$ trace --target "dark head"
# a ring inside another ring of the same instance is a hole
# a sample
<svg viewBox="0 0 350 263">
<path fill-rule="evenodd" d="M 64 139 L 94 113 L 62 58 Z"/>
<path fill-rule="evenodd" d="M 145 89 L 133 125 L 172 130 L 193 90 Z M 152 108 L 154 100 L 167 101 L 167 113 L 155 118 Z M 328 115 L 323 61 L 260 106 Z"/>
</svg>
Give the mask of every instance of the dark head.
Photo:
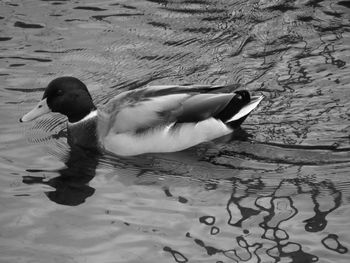
<svg viewBox="0 0 350 263">
<path fill-rule="evenodd" d="M 85 84 L 78 79 L 73 77 L 61 77 L 57 78 L 50 82 L 45 91 L 41 101 L 38 104 L 33 110 L 29 112 L 20 119 L 21 122 L 31 121 L 40 116 L 50 112 L 57 112 L 62 114 L 68 117 L 69 122 L 76 122 L 82 119 L 92 111 L 96 109 L 94 105 L 91 97 Z"/>
</svg>

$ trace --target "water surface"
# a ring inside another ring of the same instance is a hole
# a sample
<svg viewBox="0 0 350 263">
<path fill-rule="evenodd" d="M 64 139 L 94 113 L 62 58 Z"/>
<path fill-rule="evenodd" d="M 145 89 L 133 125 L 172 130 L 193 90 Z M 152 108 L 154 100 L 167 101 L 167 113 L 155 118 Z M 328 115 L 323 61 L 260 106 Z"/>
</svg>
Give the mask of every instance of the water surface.
<svg viewBox="0 0 350 263">
<path fill-rule="evenodd" d="M 350 125 L 350 70 L 350 6 L 348 1 L 294 0 L 206 1 L 202 0 L 166 1 L 105 1 L 26 0 L 28 1 L 0 1 L 1 44 L 0 49 L 0 132 L 0 262 L 299 262 L 348 262 L 350 243 Z M 232 137 L 197 146 L 182 152 L 169 154 L 151 154 L 129 158 L 123 158 L 105 154 L 97 155 L 77 149 L 70 149 L 66 141 L 65 118 L 52 114 L 25 126 L 17 120 L 39 100 L 45 87 L 50 80 L 63 75 L 76 76 L 86 83 L 96 103 L 101 105 L 121 91 L 138 88 L 148 84 L 234 84 L 237 88 L 249 90 L 254 95 L 264 95 L 265 99 Z"/>
</svg>

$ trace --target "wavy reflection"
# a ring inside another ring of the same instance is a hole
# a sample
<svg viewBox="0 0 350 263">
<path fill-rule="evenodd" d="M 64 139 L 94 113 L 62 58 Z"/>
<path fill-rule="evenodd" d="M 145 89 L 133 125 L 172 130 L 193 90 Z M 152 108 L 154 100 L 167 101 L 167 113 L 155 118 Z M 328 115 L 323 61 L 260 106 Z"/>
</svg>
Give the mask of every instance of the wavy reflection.
<svg viewBox="0 0 350 263">
<path fill-rule="evenodd" d="M 311 185 L 311 197 L 314 205 L 314 209 L 315 215 L 312 217 L 303 221 L 307 224 L 305 224 L 305 230 L 309 232 L 318 232 L 324 230 L 327 224 L 326 216 L 339 207 L 341 203 L 341 192 L 335 188 L 333 183 L 329 181 L 324 181 L 319 184 L 315 186 L 316 185 Z M 321 203 L 324 203 L 322 199 L 331 197 L 330 203 L 327 199 L 327 206 L 323 212 L 321 208 Z M 329 193 L 325 196 L 325 192 Z"/>
<path fill-rule="evenodd" d="M 60 175 L 48 180 L 44 177 L 30 176 L 23 176 L 23 183 L 28 184 L 44 184 L 53 187 L 54 191 L 45 192 L 46 196 L 52 201 L 61 205 L 76 206 L 86 202 L 84 201 L 95 193 L 95 189 L 87 184 L 94 178 L 96 172 L 96 168 L 98 164 L 99 156 L 96 152 L 93 152 L 76 147 L 71 147 L 67 160 L 65 163 L 65 168 L 55 171 Z M 53 171 L 27 169 L 27 171 L 32 173 L 41 172 L 39 173 L 47 172 L 51 172 Z"/>
<path fill-rule="evenodd" d="M 295 178 L 291 179 L 282 179 L 276 187 L 268 186 L 262 178 L 244 179 L 234 177 L 229 180 L 232 184 L 232 190 L 226 206 L 228 217 L 227 224 L 234 228 L 232 232 L 235 242 L 231 249 L 224 249 L 207 245 L 206 242 L 187 233 L 187 237 L 193 238 L 194 243 L 205 249 L 207 255 L 220 255 L 235 262 L 279 262 L 310 263 L 319 261 L 319 257 L 311 251 L 306 242 L 296 242 L 297 237 L 294 232 L 304 229 L 306 241 L 308 237 L 307 232 L 320 232 L 321 236 L 317 242 L 321 244 L 327 249 L 342 254 L 348 253 L 348 248 L 343 245 L 336 233 L 322 232 L 328 226 L 326 216 L 341 206 L 341 193 L 332 182 L 327 180 L 316 182 L 310 179 Z M 211 236 L 214 227 L 216 235 L 221 232 L 214 216 L 200 216 L 199 223 L 209 226 Z M 305 205 L 312 206 L 315 215 L 305 220 L 299 219 L 305 216 L 298 211 L 305 213 Z M 260 192 L 268 192 L 270 194 L 256 195 Z M 236 234 L 240 228 L 243 234 Z"/>
</svg>

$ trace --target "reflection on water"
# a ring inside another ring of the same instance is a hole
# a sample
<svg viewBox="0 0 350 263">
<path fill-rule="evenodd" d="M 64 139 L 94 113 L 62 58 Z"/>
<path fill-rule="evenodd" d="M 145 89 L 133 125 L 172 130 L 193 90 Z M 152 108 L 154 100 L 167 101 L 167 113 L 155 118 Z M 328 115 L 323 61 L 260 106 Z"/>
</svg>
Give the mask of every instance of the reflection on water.
<svg viewBox="0 0 350 263">
<path fill-rule="evenodd" d="M 0 262 L 289 262 L 348 262 L 350 241 L 349 209 L 350 193 L 349 115 L 350 7 L 347 1 L 312 0 L 298 1 L 275 0 L 225 1 L 63 1 L 29 0 L 27 1 L 0 1 L 1 44 L 0 127 L 0 208 Z M 43 118 L 23 128 L 16 121 L 41 98 L 45 84 L 61 75 L 74 75 L 86 83 L 96 103 L 101 105 L 123 90 L 136 89 L 148 84 L 191 83 L 214 84 L 232 84 L 232 89 L 240 88 L 266 97 L 261 105 L 234 135 L 178 153 L 168 154 L 152 154 L 129 158 L 94 153 L 67 145 L 65 119 L 56 115 Z"/>
<path fill-rule="evenodd" d="M 87 152 L 74 146 L 69 153 L 68 159 L 65 163 L 66 167 L 62 169 L 57 170 L 58 176 L 47 180 L 43 177 L 29 176 L 23 176 L 23 183 L 28 184 L 45 184 L 53 187 L 56 191 L 50 191 L 45 193 L 50 200 L 59 204 L 74 206 L 81 204 L 94 193 L 95 189 L 89 186 L 88 184 L 95 176 L 98 160 L 95 152 Z M 45 170 L 39 170 L 27 169 L 28 172 L 35 173 L 45 173 Z"/>
<path fill-rule="evenodd" d="M 322 234 L 315 242 L 327 249 L 345 255 L 349 249 L 339 241 L 339 231 L 334 233 L 322 232 L 327 226 L 327 215 L 340 207 L 342 198 L 341 193 L 329 179 L 316 182 L 311 178 L 301 178 L 281 179 L 278 184 L 273 186 L 269 185 L 268 178 L 259 176 L 249 179 L 234 176 L 224 179 L 224 188 L 228 198 L 225 205 L 217 206 L 219 216 L 227 215 L 227 225 L 222 227 L 217 224 L 216 215 L 199 215 L 197 224 L 205 225 L 208 233 L 207 240 L 190 231 L 181 234 L 190 241 L 194 247 L 198 247 L 210 257 L 220 256 L 223 260 L 216 261 L 223 263 L 225 259 L 235 262 L 282 262 L 286 260 L 290 262 L 319 262 L 319 256 L 305 251 L 303 242 L 294 242 L 293 224 L 297 224 L 305 229 L 304 236 L 309 232 L 321 232 Z M 99 163 L 124 169 L 133 163 L 133 168 L 140 172 L 132 177 L 136 181 L 147 187 L 155 184 L 162 188 L 166 197 L 175 198 L 171 190 L 173 177 L 161 187 L 162 183 L 156 182 L 167 167 L 161 164 L 165 160 L 157 160 L 158 164 L 150 169 L 149 165 L 154 165 L 153 157 L 146 161 L 138 162 L 137 158 L 133 160 L 126 160 L 118 159 L 118 165 L 114 156 L 102 156 L 94 152 L 77 148 L 71 148 L 66 157 L 65 168 L 57 170 L 58 176 L 50 179 L 34 176 L 23 176 L 23 184 L 46 184 L 55 189 L 45 193 L 50 200 L 61 205 L 76 206 L 81 204 L 94 194 L 95 189 L 88 184 L 94 177 Z M 188 262 L 192 255 L 186 255 L 169 246 L 164 246 L 163 251 L 169 253 L 176 262 Z M 208 193 L 221 190 L 220 184 L 210 179 L 201 182 Z M 299 213 L 300 199 L 302 199 L 302 209 L 309 207 L 313 209 L 314 215 L 306 219 L 296 219 Z M 233 240 L 229 243 L 222 243 L 223 247 L 217 246 L 210 236 L 220 237 L 221 233 Z M 190 200 L 180 195 L 176 198 L 178 203 L 187 204 Z M 28 169 L 30 173 L 44 173 L 47 171 Z M 170 160 L 174 163 L 178 162 L 177 158 Z M 126 226 L 130 226 L 129 222 L 124 222 Z M 181 171 L 181 176 L 188 176 Z M 193 155 L 190 150 L 187 154 Z M 171 169 L 166 173 L 172 173 Z M 231 229 L 227 229 L 228 225 Z"/>
<path fill-rule="evenodd" d="M 294 233 L 289 233 L 282 225 L 291 220 L 297 215 L 298 209 L 294 205 L 293 197 L 285 194 L 291 187 L 295 188 L 296 194 L 302 194 L 311 193 L 314 210 L 316 214 L 314 217 L 298 223 L 308 222 L 305 226 L 305 231 L 317 232 L 323 230 L 327 223 L 325 216 L 340 205 L 339 192 L 335 192 L 334 186 L 328 182 L 313 183 L 307 180 L 294 179 L 290 180 L 282 180 L 280 184 L 268 195 L 252 197 L 252 193 L 262 190 L 265 186 L 261 179 L 243 180 L 236 178 L 232 178 L 233 190 L 226 207 L 229 216 L 228 223 L 231 226 L 242 229 L 242 235 L 236 236 L 235 241 L 230 249 L 224 249 L 210 246 L 205 244 L 202 240 L 194 239 L 194 242 L 205 249 L 208 255 L 223 254 L 227 259 L 234 260 L 234 262 L 249 261 L 258 262 L 278 262 L 286 260 L 289 262 L 315 262 L 319 260 L 318 256 L 305 252 L 302 244 L 290 240 Z M 336 234 L 330 234 L 318 242 L 322 243 L 326 248 L 343 254 L 347 252 L 347 248 L 340 244 Z M 328 198 L 333 198 L 333 207 L 324 212 L 318 211 L 320 204 L 316 201 L 314 193 L 320 194 L 323 188 L 330 191 Z M 215 217 L 211 216 L 199 217 L 199 222 L 211 226 L 210 235 L 216 235 L 220 232 L 220 228 L 215 225 Z M 336 243 L 335 249 L 325 243 L 333 239 Z M 192 238 L 191 234 L 187 232 L 186 236 Z M 323 224 L 320 228 L 320 220 Z M 265 257 L 270 257 L 268 261 Z"/>
<path fill-rule="evenodd" d="M 322 184 L 316 187 L 312 187 L 312 192 L 310 192 L 312 200 L 315 206 L 314 207 L 315 216 L 304 221 L 306 223 L 305 230 L 311 232 L 317 232 L 322 230 L 327 226 L 326 216 L 334 210 L 340 206 L 341 200 L 341 192 L 337 190 L 331 182 L 324 181 Z M 327 206 L 326 211 L 320 211 L 320 204 L 316 198 L 321 198 L 325 191 L 329 191 L 329 195 L 334 199 L 328 205 L 331 207 L 329 208 Z"/>
</svg>

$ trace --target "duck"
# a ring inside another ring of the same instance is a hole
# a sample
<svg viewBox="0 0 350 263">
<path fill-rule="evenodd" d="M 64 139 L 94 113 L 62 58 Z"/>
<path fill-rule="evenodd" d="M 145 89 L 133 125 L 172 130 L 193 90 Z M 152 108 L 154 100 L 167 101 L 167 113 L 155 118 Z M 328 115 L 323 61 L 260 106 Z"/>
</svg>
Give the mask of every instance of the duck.
<svg viewBox="0 0 350 263">
<path fill-rule="evenodd" d="M 148 153 L 165 153 L 181 151 L 194 146 L 229 134 L 239 127 L 247 117 L 258 105 L 262 100 L 264 96 L 251 96 L 247 90 L 230 91 L 230 86 L 194 85 L 163 85 L 149 86 L 121 92 L 112 98 L 105 104 L 97 108 L 94 103 L 86 85 L 80 79 L 70 76 L 64 76 L 52 80 L 46 88 L 42 98 L 32 110 L 20 118 L 20 122 L 30 122 L 53 111 L 67 116 L 67 138 L 68 144 L 85 148 L 99 150 L 122 156 L 133 156 Z"/>
</svg>

